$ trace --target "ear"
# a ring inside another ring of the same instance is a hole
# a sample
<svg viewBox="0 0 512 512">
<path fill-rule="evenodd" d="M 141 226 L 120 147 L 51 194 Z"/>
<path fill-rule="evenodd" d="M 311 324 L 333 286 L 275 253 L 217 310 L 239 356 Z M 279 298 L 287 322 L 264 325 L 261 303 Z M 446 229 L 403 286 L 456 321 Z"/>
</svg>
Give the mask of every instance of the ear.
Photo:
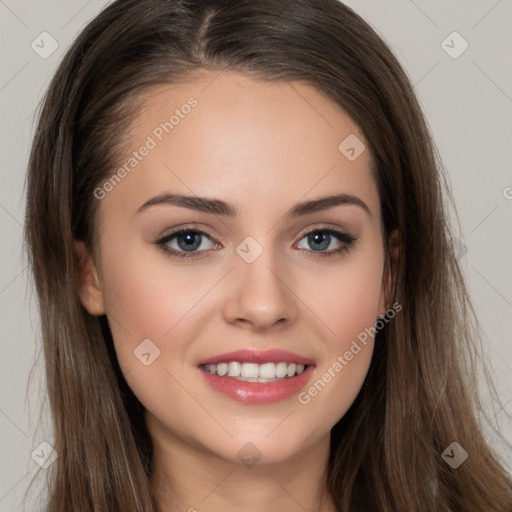
<svg viewBox="0 0 512 512">
<path fill-rule="evenodd" d="M 100 316 L 106 313 L 105 302 L 96 267 L 92 256 L 84 241 L 75 240 L 75 247 L 80 263 L 80 269 L 79 271 L 80 277 L 78 293 L 82 304 L 89 313 L 94 316 Z"/>
<path fill-rule="evenodd" d="M 379 299 L 379 309 L 378 314 L 382 317 L 391 306 L 392 298 L 394 294 L 399 255 L 399 234 L 397 229 L 390 233 L 388 245 L 386 249 L 384 270 L 383 275 L 380 298 Z"/>
</svg>

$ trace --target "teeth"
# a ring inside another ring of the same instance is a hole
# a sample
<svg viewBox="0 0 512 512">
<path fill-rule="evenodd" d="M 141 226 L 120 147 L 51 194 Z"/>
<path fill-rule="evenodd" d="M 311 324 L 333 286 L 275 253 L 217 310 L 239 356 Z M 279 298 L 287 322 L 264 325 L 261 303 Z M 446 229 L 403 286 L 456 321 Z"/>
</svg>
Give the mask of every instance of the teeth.
<svg viewBox="0 0 512 512">
<path fill-rule="evenodd" d="M 230 362 L 228 366 L 228 376 L 235 377 L 237 377 L 241 375 L 241 369 L 242 365 L 240 363 L 236 362 Z M 211 365 L 214 366 L 216 365 Z"/>
<path fill-rule="evenodd" d="M 219 363 L 221 364 L 217 364 L 217 373 L 219 376 L 223 376 L 227 374 L 228 372 L 228 364 L 224 363 Z"/>
<path fill-rule="evenodd" d="M 248 378 L 258 378 L 259 368 L 257 364 L 251 363 L 242 363 L 241 372 L 241 377 Z"/>
<path fill-rule="evenodd" d="M 232 377 L 240 380 L 252 382 L 270 382 L 288 377 L 299 375 L 305 370 L 306 366 L 302 364 L 279 362 L 278 363 L 270 362 L 262 364 L 251 363 L 231 362 L 227 363 L 223 362 L 218 364 L 209 364 L 202 366 L 205 370 L 215 375 Z"/>
<path fill-rule="evenodd" d="M 279 362 L 275 367 L 275 371 L 276 377 L 282 378 L 286 376 L 287 374 L 287 367 L 288 367 L 287 363 L 283 362 Z"/>
<path fill-rule="evenodd" d="M 276 377 L 275 370 L 275 364 L 273 363 L 267 363 L 259 365 L 259 377 L 267 379 L 275 378 Z"/>
</svg>

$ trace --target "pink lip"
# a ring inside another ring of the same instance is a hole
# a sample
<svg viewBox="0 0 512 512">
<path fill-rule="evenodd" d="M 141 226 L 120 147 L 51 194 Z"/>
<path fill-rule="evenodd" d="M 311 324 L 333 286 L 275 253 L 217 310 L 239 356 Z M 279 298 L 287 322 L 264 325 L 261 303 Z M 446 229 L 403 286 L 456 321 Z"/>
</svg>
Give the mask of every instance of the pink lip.
<svg viewBox="0 0 512 512">
<path fill-rule="evenodd" d="M 313 365 L 314 361 L 291 352 L 278 349 L 267 350 L 245 349 L 235 351 L 214 356 L 199 362 L 198 365 L 201 366 L 207 364 L 216 364 L 224 362 L 244 362 L 261 364 L 269 362 L 282 362 L 309 365 Z"/>
<path fill-rule="evenodd" d="M 276 402 L 284 399 L 298 392 L 309 380 L 315 367 L 314 361 L 310 359 L 288 351 L 277 349 L 267 350 L 243 349 L 214 356 L 203 360 L 198 363 L 199 369 L 209 385 L 214 389 L 234 400 L 249 404 L 260 404 Z M 218 376 L 204 370 L 203 365 L 210 364 L 217 364 L 222 362 L 242 362 L 261 364 L 269 362 L 281 362 L 301 364 L 306 365 L 306 369 L 299 375 L 273 382 L 262 383 L 241 381 L 234 378 Z"/>
<path fill-rule="evenodd" d="M 242 381 L 232 378 L 215 375 L 201 368 L 200 371 L 209 385 L 217 391 L 234 400 L 248 404 L 263 404 L 275 402 L 285 399 L 299 392 L 300 389 L 304 387 L 311 376 L 315 367 L 314 365 L 308 365 L 302 374 L 289 378 L 285 378 L 279 381 L 263 383 Z"/>
</svg>

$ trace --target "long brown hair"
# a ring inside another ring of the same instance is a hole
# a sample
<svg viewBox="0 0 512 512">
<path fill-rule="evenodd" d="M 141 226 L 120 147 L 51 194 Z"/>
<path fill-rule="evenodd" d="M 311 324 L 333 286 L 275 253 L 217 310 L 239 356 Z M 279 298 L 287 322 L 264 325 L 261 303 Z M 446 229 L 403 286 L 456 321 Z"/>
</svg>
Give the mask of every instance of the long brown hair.
<svg viewBox="0 0 512 512">
<path fill-rule="evenodd" d="M 479 361 L 478 328 L 452 244 L 444 197 L 450 200 L 446 178 L 410 82 L 398 62 L 381 38 L 354 11 L 335 0 L 116 0 L 88 24 L 65 55 L 44 98 L 29 161 L 25 236 L 40 306 L 48 391 L 55 432 L 55 448 L 59 455 L 50 484 L 48 511 L 147 512 L 159 510 L 152 494 L 152 449 L 141 405 L 126 384 L 118 366 L 106 317 L 90 316 L 78 298 L 79 264 L 73 241 L 82 240 L 95 249 L 95 188 L 115 170 L 126 129 L 136 113 L 137 98 L 152 86 L 184 80 L 198 70 L 235 70 L 263 80 L 298 80 L 316 87 L 340 105 L 361 129 L 372 150 L 383 215 L 384 237 L 398 229 L 399 249 L 394 298 L 404 309 L 378 334 L 373 358 L 365 383 L 352 407 L 332 430 L 327 478 L 339 512 L 437 511 L 508 512 L 512 511 L 512 484 L 508 474 L 484 438 L 479 422 L 482 412 L 475 375 Z M 455 470 L 440 455 L 454 441 L 470 456 Z"/>
</svg>

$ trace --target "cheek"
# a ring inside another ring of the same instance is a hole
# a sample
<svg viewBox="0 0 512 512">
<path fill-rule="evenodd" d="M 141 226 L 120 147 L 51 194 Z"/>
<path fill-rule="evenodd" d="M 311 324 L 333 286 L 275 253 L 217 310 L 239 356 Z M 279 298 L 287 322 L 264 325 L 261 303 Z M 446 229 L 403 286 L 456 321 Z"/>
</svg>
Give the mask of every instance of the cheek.
<svg viewBox="0 0 512 512">
<path fill-rule="evenodd" d="M 143 251 L 131 250 L 122 255 L 112 254 L 106 258 L 103 267 L 106 278 L 105 284 L 109 323 L 119 364 L 128 385 L 146 409 L 159 412 L 165 416 L 165 410 L 190 406 L 190 399 L 180 386 L 185 357 L 190 340 L 198 336 L 201 330 L 195 315 L 202 305 L 200 300 L 212 286 L 213 276 L 175 268 L 171 270 L 164 257 L 149 253 L 147 248 Z"/>
<path fill-rule="evenodd" d="M 314 310 L 327 328 L 327 339 L 331 349 L 343 349 L 347 342 L 353 339 L 366 328 L 374 325 L 378 316 L 379 304 L 381 297 L 383 261 L 377 247 L 375 252 L 345 260 L 338 265 L 315 275 L 315 279 L 309 281 L 309 287 L 304 283 L 302 289 L 302 293 L 313 306 Z"/>
<path fill-rule="evenodd" d="M 378 256 L 378 246 L 369 257 L 356 260 L 345 266 L 340 265 L 339 269 L 320 279 L 316 279 L 317 286 L 323 285 L 323 291 L 314 302 L 316 311 L 327 328 L 325 338 L 325 356 L 315 370 L 315 375 L 309 387 L 299 394 L 298 401 L 307 416 L 311 418 L 323 418 L 323 422 L 318 424 L 319 433 L 326 425 L 332 428 L 351 406 L 360 390 L 368 371 L 373 353 L 373 338 L 375 323 L 377 319 L 382 277 L 382 260 Z"/>
<path fill-rule="evenodd" d="M 381 286 L 381 274 L 373 269 L 362 268 L 353 270 L 349 276 L 345 276 L 341 281 L 338 287 L 333 291 L 333 295 L 336 294 L 327 310 L 329 314 L 333 319 L 334 326 L 333 330 L 345 340 L 347 336 L 352 338 L 358 334 L 363 329 L 375 323 L 378 313 L 378 309 Z"/>
<path fill-rule="evenodd" d="M 103 268 L 106 277 L 104 286 L 110 326 L 114 340 L 120 364 L 128 365 L 134 363 L 134 351 L 143 340 L 150 339 L 161 350 L 188 321 L 196 305 L 213 281 L 213 276 L 203 276 L 199 273 L 175 268 L 171 273 L 169 265 L 165 263 L 165 256 L 158 255 L 155 248 L 141 250 L 133 249 L 121 254 L 112 253 L 105 257 Z M 173 349 L 179 349 L 180 339 L 173 339 Z"/>
</svg>

